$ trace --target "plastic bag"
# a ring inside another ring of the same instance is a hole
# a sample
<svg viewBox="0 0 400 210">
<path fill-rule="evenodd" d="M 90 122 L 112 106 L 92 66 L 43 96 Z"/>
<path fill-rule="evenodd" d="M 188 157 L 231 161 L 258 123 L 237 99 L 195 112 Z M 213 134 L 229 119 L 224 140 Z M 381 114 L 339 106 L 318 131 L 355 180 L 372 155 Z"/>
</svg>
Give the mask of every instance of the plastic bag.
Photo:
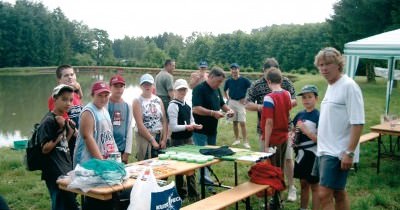
<svg viewBox="0 0 400 210">
<path fill-rule="evenodd" d="M 138 176 L 134 185 L 131 192 L 130 199 L 130 204 L 128 210 L 164 210 L 162 209 L 171 210 L 177 210 L 181 208 L 182 201 L 177 192 L 174 181 L 165 186 L 160 187 L 157 183 L 157 181 L 150 166 L 146 170 L 142 171 L 140 175 Z"/>
</svg>

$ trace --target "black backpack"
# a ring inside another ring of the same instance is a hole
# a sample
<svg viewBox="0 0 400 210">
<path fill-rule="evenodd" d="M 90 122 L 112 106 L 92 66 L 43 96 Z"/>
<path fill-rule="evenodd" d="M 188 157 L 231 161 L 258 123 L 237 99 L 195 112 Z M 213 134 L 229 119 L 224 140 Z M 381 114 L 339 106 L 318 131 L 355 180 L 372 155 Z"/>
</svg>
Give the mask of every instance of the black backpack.
<svg viewBox="0 0 400 210">
<path fill-rule="evenodd" d="M 35 123 L 33 127 L 33 133 L 31 137 L 28 142 L 27 148 L 26 149 L 26 153 L 24 158 L 24 162 L 27 170 L 32 171 L 38 170 L 42 170 L 43 166 L 43 155 L 40 141 L 37 137 L 38 129 L 40 125 L 39 123 Z"/>
</svg>

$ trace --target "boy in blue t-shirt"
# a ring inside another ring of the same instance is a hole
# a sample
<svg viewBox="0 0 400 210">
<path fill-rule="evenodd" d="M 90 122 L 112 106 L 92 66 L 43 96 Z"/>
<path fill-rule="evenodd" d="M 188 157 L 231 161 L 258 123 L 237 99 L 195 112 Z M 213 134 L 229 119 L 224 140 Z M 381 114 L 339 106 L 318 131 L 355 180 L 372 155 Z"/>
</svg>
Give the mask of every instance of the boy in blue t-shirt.
<svg viewBox="0 0 400 210">
<path fill-rule="evenodd" d="M 108 112 L 109 112 L 113 127 L 113 132 L 114 138 L 118 148 L 118 150 L 121 154 L 121 158 L 123 163 L 127 164 L 129 156 L 132 150 L 132 130 L 131 126 L 132 118 L 132 113 L 129 106 L 122 98 L 125 88 L 125 79 L 120 75 L 114 75 L 110 80 L 111 95 L 109 100 L 108 107 Z"/>
<path fill-rule="evenodd" d="M 307 209 L 308 207 L 310 187 L 312 192 L 312 209 L 319 209 L 319 203 L 318 194 L 317 194 L 319 178 L 311 175 L 312 170 L 316 156 L 317 148 L 317 131 L 319 116 L 319 111 L 315 107 L 318 100 L 318 90 L 316 86 L 312 85 L 307 85 L 302 88 L 302 91 L 297 95 L 302 97 L 302 103 L 305 109 L 297 114 L 293 120 L 295 127 L 293 131 L 293 145 L 296 155 L 294 171 L 294 177 L 300 179 L 301 187 L 301 198 L 300 209 Z"/>
</svg>

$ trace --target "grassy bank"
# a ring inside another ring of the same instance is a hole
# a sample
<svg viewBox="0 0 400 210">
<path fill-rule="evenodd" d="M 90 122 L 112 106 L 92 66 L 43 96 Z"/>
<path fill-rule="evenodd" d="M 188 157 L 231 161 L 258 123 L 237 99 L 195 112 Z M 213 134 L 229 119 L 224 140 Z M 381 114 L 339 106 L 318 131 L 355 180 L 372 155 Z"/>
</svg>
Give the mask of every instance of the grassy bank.
<svg viewBox="0 0 400 210">
<path fill-rule="evenodd" d="M 351 202 L 351 209 L 400 209 L 400 179 L 398 173 L 400 170 L 400 162 L 387 158 L 383 159 L 381 163 L 381 172 L 378 176 L 376 173 L 376 167 L 377 142 L 371 142 L 361 145 L 360 169 L 356 174 L 353 170 L 350 174 L 347 187 Z M 50 201 L 45 184 L 40 180 L 40 172 L 27 172 L 24 168 L 22 164 L 23 151 L 15 151 L 8 148 L 0 148 L 0 194 L 5 197 L 11 209 L 50 209 Z M 366 124 L 364 129 L 364 133 L 369 131 L 370 126 L 379 122 L 379 117 L 384 111 L 386 84 L 383 80 L 379 80 L 375 83 L 366 83 L 366 77 L 357 79 L 363 92 L 365 102 Z M 322 100 L 326 87 L 326 83 L 320 76 L 300 75 L 295 83 L 296 90 L 300 90 L 301 87 L 306 84 L 314 84 L 318 86 Z M 213 168 L 223 183 L 229 185 L 233 184 L 233 163 L 225 162 Z M 226 122 L 221 120 L 219 126 L 219 132 L 217 140 L 218 145 L 229 145 L 233 140 L 232 124 Z M 256 117 L 255 113 L 249 112 L 247 116 L 247 126 L 252 148 L 257 151 Z M 394 89 L 392 97 L 391 110 L 395 113 L 400 113 L 399 99 L 400 97 L 399 89 Z M 239 183 L 248 179 L 247 174 L 250 165 L 239 163 Z M 300 206 L 299 201 L 285 204 L 286 209 L 296 209 Z M 259 200 L 255 198 L 251 198 L 255 209 L 259 209 Z M 293 110 L 292 116 L 303 107 L 299 98 L 299 105 Z M 300 188 L 297 182 L 298 193 Z M 244 209 L 241 205 L 240 209 Z"/>
</svg>

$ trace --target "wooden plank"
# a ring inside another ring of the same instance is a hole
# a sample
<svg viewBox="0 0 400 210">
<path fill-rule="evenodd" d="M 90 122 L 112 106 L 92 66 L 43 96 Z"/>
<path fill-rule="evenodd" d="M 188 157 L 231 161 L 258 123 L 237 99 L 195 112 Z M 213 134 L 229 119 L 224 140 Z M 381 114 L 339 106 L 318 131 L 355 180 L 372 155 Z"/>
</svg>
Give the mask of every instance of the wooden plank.
<svg viewBox="0 0 400 210">
<path fill-rule="evenodd" d="M 253 183 L 249 181 L 222 192 L 199 201 L 184 207 L 180 210 L 216 210 L 223 209 L 235 203 L 259 192 L 265 190 L 270 186 L 266 185 L 261 185 Z"/>
<path fill-rule="evenodd" d="M 379 137 L 379 133 L 371 132 L 366 134 L 365 134 L 361 136 L 359 142 L 360 144 L 366 142 L 374 140 L 378 138 Z"/>
</svg>

